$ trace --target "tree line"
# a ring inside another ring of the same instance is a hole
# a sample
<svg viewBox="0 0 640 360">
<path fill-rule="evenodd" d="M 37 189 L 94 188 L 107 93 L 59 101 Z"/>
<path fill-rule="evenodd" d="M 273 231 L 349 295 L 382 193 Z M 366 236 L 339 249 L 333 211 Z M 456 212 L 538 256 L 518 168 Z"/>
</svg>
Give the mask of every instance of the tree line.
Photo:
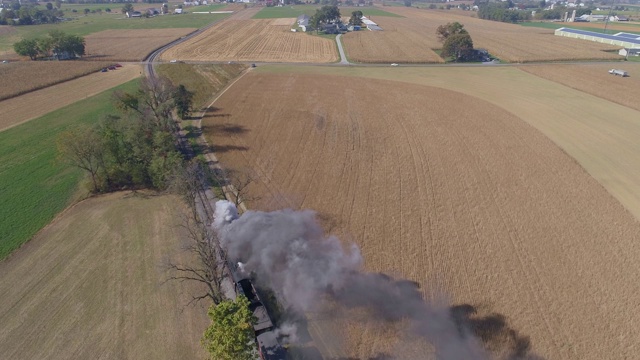
<svg viewBox="0 0 640 360">
<path fill-rule="evenodd" d="M 123 92 L 114 93 L 113 101 L 119 113 L 106 116 L 92 127 L 82 127 L 61 134 L 57 143 L 59 159 L 85 171 L 90 177 L 90 187 L 92 192 L 106 192 L 127 188 L 135 188 L 167 189 L 172 174 L 184 165 L 184 157 L 179 148 L 178 126 L 173 117 L 174 111 L 188 117 L 193 94 L 181 86 L 176 87 L 166 78 L 142 80 L 139 90 L 131 93 Z"/>
<path fill-rule="evenodd" d="M 74 58 L 85 54 L 85 39 L 80 36 L 67 34 L 58 30 L 51 30 L 46 37 L 31 39 L 24 39 L 13 44 L 14 51 L 19 55 L 27 56 L 32 60 L 37 60 L 38 57 L 45 58 L 49 58 L 53 56 L 60 58 Z"/>
<path fill-rule="evenodd" d="M 60 0 L 57 0 L 55 9 L 52 3 L 47 3 L 45 9 L 41 9 L 35 4 L 26 3 L 22 4 L 15 0 L 10 6 L 5 8 L 0 14 L 0 25 L 33 25 L 51 23 L 56 23 L 64 14 L 60 9 L 61 4 Z"/>
<path fill-rule="evenodd" d="M 480 4 L 477 14 L 479 18 L 489 20 L 512 23 L 515 23 L 532 19 L 531 18 L 531 11 L 526 11 L 514 10 L 510 9 L 510 1 L 508 2 Z"/>
</svg>

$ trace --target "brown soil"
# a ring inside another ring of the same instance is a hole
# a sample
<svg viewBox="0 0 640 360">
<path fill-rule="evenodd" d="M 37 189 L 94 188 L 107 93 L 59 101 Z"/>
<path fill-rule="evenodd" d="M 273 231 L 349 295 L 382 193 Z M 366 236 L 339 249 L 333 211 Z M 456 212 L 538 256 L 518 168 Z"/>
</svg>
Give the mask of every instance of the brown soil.
<svg viewBox="0 0 640 360">
<path fill-rule="evenodd" d="M 503 314 L 510 327 L 531 342 L 530 352 L 552 359 L 575 359 L 634 358 L 638 347 L 640 314 L 635 311 L 640 287 L 635 280 L 640 277 L 640 227 L 632 215 L 570 157 L 540 132 L 500 107 L 461 93 L 432 87 L 361 78 L 299 74 L 270 74 L 253 72 L 246 75 L 214 104 L 219 110 L 204 120 L 208 138 L 221 162 L 228 167 L 251 167 L 260 176 L 252 191 L 263 198 L 252 207 L 267 209 L 286 207 L 317 209 L 327 230 L 361 246 L 367 270 L 380 271 L 418 281 L 429 298 L 441 290 L 449 294 L 454 304 L 470 304 L 483 313 Z M 349 332 L 349 346 L 341 351 L 347 355 L 362 357 L 392 351 L 387 329 L 380 327 Z M 315 342 L 330 343 L 341 335 L 325 335 Z M 494 349 L 503 359 L 513 353 L 515 349 Z"/>
<path fill-rule="evenodd" d="M 179 225 L 179 217 L 174 197 L 124 193 L 118 193 L 84 201 L 64 212 L 32 240 L 0 263 L 0 294 L 0 346 L 3 359 L 193 359 L 206 357 L 199 344 L 199 340 L 208 323 L 205 304 L 186 307 L 191 295 L 201 290 L 190 283 L 167 282 L 166 261 L 183 262 L 192 260 L 180 247 L 184 236 Z"/>
<path fill-rule="evenodd" d="M 157 48 L 196 30 L 197 29 L 181 28 L 177 29 L 151 29 L 129 30 L 106 30 L 86 36 L 87 58 L 98 60 L 129 61 L 140 61 Z"/>
<path fill-rule="evenodd" d="M 142 71 L 141 66 L 132 64 L 104 73 L 98 72 L 39 90 L 0 102 L 0 131 L 20 124 L 80 100 L 94 95 L 140 76 Z"/>
</svg>

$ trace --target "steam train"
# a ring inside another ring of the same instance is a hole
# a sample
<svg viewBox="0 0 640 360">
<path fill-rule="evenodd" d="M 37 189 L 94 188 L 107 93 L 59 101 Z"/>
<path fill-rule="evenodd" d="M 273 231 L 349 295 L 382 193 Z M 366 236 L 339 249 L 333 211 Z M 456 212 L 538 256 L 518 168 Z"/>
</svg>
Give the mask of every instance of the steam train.
<svg viewBox="0 0 640 360">
<path fill-rule="evenodd" d="M 260 299 L 254 286 L 248 278 L 244 278 L 236 282 L 236 293 L 246 296 L 250 303 L 250 309 L 257 320 L 254 326 L 254 331 L 256 338 L 256 342 L 261 360 L 286 360 L 286 349 L 279 344 L 275 327 L 268 313 L 266 308 Z"/>
</svg>

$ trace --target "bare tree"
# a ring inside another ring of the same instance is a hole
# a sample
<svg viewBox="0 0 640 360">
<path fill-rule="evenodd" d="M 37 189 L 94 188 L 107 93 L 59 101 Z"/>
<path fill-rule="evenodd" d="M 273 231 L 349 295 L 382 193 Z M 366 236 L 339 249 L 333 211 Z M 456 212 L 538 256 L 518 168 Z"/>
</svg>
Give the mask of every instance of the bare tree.
<svg viewBox="0 0 640 360">
<path fill-rule="evenodd" d="M 257 201 L 262 198 L 250 192 L 250 185 L 256 182 L 258 178 L 254 171 L 249 169 L 233 170 L 216 169 L 213 175 L 215 180 L 222 188 L 228 200 L 234 203 L 237 207 L 246 206 L 247 202 Z"/>
<path fill-rule="evenodd" d="M 208 298 L 212 300 L 214 304 L 218 304 L 225 299 L 222 283 L 229 276 L 226 264 L 226 257 L 215 232 L 210 226 L 212 215 L 208 206 L 206 191 L 208 185 L 206 171 L 200 163 L 192 162 L 174 175 L 170 189 L 175 193 L 181 196 L 189 208 L 189 212 L 184 216 L 183 225 L 189 235 L 189 244 L 186 249 L 196 255 L 197 260 L 196 264 L 177 264 L 169 263 L 168 268 L 174 272 L 169 279 L 182 281 L 187 280 L 200 282 L 206 286 L 206 293 L 193 296 L 191 303 Z"/>
<path fill-rule="evenodd" d="M 64 132 L 58 137 L 57 141 L 58 157 L 63 161 L 86 171 L 90 174 L 93 185 L 93 190 L 97 191 L 99 187 L 97 180 L 97 176 L 103 165 L 102 156 L 102 143 L 100 138 L 93 128 L 81 127 L 76 129 Z"/>
<path fill-rule="evenodd" d="M 228 277 L 228 273 L 225 263 L 225 259 L 220 249 L 218 239 L 212 228 L 207 224 L 198 219 L 194 219 L 190 216 L 185 216 L 182 226 L 186 229 L 189 237 L 189 244 L 186 249 L 196 255 L 197 259 L 197 264 L 177 264 L 169 263 L 168 267 L 173 273 L 168 279 L 173 280 L 186 281 L 184 280 L 195 281 L 204 284 L 206 288 L 206 293 L 193 295 L 189 304 L 208 298 L 212 300 L 214 304 L 218 304 L 226 299 L 222 285 L 223 281 Z"/>
<path fill-rule="evenodd" d="M 114 97 L 116 106 L 125 111 L 131 111 L 138 114 L 149 121 L 155 126 L 161 129 L 175 133 L 178 131 L 178 127 L 173 118 L 172 113 L 176 107 L 174 99 L 176 88 L 169 79 L 162 77 L 148 77 L 141 80 L 140 89 L 134 93 L 129 93 L 118 91 L 114 92 Z"/>
</svg>

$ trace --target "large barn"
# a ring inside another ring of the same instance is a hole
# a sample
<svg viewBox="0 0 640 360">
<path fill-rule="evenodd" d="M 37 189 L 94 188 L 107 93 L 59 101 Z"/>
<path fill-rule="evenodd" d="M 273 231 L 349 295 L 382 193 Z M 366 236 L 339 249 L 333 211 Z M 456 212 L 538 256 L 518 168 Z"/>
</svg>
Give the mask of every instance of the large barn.
<svg viewBox="0 0 640 360">
<path fill-rule="evenodd" d="M 568 28 L 564 28 L 555 29 L 555 35 L 581 39 L 604 43 L 619 46 L 626 48 L 640 48 L 640 35 L 636 34 L 622 32 L 611 35 L 588 31 Z"/>
</svg>

